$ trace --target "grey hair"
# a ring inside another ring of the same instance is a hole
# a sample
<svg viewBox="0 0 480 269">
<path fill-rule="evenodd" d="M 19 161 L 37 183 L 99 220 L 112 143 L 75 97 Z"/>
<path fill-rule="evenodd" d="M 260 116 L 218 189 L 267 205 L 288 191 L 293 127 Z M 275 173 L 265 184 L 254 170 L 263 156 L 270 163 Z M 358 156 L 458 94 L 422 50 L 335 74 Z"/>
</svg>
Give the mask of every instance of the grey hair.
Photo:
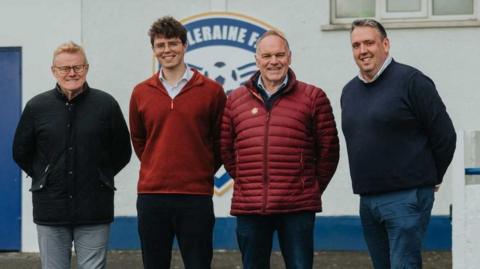
<svg viewBox="0 0 480 269">
<path fill-rule="evenodd" d="M 265 38 L 269 36 L 276 36 L 282 39 L 284 42 L 289 52 L 290 50 L 290 49 L 288 41 L 283 34 L 278 31 L 274 30 L 268 30 L 259 37 L 256 42 L 257 46 L 256 47 L 256 53 L 258 53 L 258 44 Z"/>
</svg>

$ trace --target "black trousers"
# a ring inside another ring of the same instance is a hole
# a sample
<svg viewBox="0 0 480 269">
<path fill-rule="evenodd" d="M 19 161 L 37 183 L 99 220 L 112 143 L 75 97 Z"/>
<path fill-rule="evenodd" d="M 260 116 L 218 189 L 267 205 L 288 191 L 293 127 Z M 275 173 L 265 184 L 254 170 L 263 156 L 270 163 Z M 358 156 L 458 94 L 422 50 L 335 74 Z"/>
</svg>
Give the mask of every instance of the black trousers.
<svg viewBox="0 0 480 269">
<path fill-rule="evenodd" d="M 186 269 L 209 269 L 211 264 L 213 248 L 212 237 L 215 220 L 214 214 L 212 197 L 208 196 L 190 195 L 140 194 L 137 199 L 138 227 L 142 251 L 143 264 L 145 269 L 170 269 L 171 253 L 174 236 L 176 236 L 184 264 Z"/>
</svg>

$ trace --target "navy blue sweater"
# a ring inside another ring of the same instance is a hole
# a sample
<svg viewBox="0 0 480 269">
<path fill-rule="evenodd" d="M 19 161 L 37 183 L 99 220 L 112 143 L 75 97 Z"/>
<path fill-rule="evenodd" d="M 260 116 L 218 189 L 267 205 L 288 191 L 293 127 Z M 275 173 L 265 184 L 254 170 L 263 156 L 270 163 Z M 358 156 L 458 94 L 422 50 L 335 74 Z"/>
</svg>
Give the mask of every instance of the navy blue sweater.
<svg viewBox="0 0 480 269">
<path fill-rule="evenodd" d="M 376 81 L 369 83 L 364 83 L 357 77 L 353 78 L 343 89 L 341 100 L 342 116 L 342 128 L 346 141 L 353 188 L 354 193 L 361 194 L 376 194 L 426 186 L 432 186 L 441 183 L 446 170 L 452 159 L 456 143 L 456 136 L 454 128 L 449 116 L 432 80 L 415 68 L 392 61 Z"/>
</svg>

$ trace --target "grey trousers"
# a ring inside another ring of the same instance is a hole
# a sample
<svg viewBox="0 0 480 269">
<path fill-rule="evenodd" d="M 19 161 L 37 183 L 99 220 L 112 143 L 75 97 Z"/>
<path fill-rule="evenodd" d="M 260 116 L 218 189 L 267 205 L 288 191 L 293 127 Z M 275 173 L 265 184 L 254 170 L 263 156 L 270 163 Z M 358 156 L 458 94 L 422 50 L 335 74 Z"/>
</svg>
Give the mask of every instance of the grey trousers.
<svg viewBox="0 0 480 269">
<path fill-rule="evenodd" d="M 42 265 L 42 269 L 67 269 L 71 268 L 71 263 L 72 241 L 77 258 L 77 269 L 102 269 L 106 267 L 106 255 L 110 226 L 109 224 L 103 224 L 101 225 L 86 225 L 74 227 L 66 226 L 53 226 L 37 225 L 38 239 L 40 251 L 40 256 Z"/>
</svg>

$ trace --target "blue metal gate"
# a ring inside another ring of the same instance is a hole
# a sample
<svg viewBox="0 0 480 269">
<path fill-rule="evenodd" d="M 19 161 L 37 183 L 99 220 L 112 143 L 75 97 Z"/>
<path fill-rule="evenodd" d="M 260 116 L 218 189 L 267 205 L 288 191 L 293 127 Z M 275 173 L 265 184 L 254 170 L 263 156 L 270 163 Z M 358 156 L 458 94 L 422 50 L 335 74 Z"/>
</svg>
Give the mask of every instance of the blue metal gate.
<svg viewBox="0 0 480 269">
<path fill-rule="evenodd" d="M 21 112 L 21 48 L 17 47 L 0 47 L 0 250 L 19 251 L 21 246 L 21 174 L 20 170 L 14 162 L 12 158 L 12 144 L 14 132 Z"/>
</svg>

